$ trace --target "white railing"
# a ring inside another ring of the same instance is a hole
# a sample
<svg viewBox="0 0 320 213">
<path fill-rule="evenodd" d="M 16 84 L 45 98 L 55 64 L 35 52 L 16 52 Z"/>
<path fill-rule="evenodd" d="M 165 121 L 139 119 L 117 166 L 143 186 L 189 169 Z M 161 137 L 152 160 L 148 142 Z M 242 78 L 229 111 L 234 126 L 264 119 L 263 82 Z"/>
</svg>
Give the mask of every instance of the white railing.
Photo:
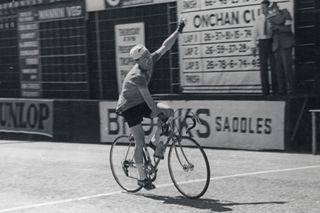
<svg viewBox="0 0 320 213">
<path fill-rule="evenodd" d="M 312 154 L 317 154 L 318 149 L 317 144 L 318 146 L 317 142 L 318 144 L 317 137 L 317 128 L 318 130 L 317 123 L 316 114 L 319 113 L 320 113 L 320 109 L 316 109 L 312 110 L 309 110 L 310 113 L 311 111 L 312 121 Z"/>
</svg>

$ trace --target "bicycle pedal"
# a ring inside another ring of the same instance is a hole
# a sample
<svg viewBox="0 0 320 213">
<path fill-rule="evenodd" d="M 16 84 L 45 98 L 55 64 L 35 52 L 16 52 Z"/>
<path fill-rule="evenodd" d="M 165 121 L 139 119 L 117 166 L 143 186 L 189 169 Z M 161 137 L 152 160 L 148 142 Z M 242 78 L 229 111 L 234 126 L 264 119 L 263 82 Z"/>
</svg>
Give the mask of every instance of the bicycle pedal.
<svg viewBox="0 0 320 213">
<path fill-rule="evenodd" d="M 185 172 L 188 172 L 189 171 L 189 167 L 187 165 L 183 165 L 182 167 Z"/>
<path fill-rule="evenodd" d="M 155 158 L 158 158 L 162 160 L 164 159 L 164 156 L 162 156 L 154 155 Z"/>
</svg>

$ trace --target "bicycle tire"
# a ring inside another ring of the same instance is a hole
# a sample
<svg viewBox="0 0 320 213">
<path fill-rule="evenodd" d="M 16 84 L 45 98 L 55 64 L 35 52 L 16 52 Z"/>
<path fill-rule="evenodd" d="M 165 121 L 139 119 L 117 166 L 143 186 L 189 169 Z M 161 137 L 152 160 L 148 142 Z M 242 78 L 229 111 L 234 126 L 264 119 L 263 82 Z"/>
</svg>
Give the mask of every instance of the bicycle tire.
<svg viewBox="0 0 320 213">
<path fill-rule="evenodd" d="M 129 136 L 125 135 L 121 135 L 114 140 L 110 149 L 109 160 L 111 170 L 114 178 L 118 185 L 123 189 L 128 192 L 137 192 L 142 189 L 142 186 L 137 185 L 138 174 L 135 165 L 133 161 L 134 148 L 135 144 L 133 141 L 129 141 Z M 127 167 L 128 176 L 125 172 L 124 166 L 126 161 L 131 165 Z"/>
<path fill-rule="evenodd" d="M 180 193 L 186 197 L 191 199 L 195 199 L 199 198 L 204 195 L 207 190 L 209 186 L 210 180 L 210 168 L 208 159 L 202 147 L 193 138 L 182 136 L 181 139 L 180 146 L 178 141 L 173 142 L 169 150 L 168 157 L 168 163 L 169 173 L 174 185 Z M 189 165 L 188 161 L 195 166 L 192 171 L 190 167 L 189 169 L 184 169 L 182 163 L 186 163 L 183 165 Z M 184 155 L 181 150 L 182 148 Z M 184 157 L 185 154 L 187 158 Z"/>
</svg>

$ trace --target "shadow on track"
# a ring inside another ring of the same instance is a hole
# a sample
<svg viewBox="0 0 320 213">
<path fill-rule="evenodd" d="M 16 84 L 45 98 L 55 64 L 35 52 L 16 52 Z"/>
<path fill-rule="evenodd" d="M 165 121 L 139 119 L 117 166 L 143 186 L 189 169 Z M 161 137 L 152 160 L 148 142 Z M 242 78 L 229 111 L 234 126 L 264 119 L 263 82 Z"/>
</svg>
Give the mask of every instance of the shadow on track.
<svg viewBox="0 0 320 213">
<path fill-rule="evenodd" d="M 202 210 L 210 210 L 214 212 L 220 212 L 233 211 L 232 206 L 249 205 L 255 205 L 274 204 L 284 204 L 288 202 L 277 202 L 279 201 L 271 202 L 257 202 L 241 203 L 228 201 L 224 201 L 222 202 L 218 200 L 210 199 L 189 199 L 182 196 L 171 197 L 167 196 L 156 195 L 152 194 L 137 193 L 133 195 L 140 196 L 142 196 L 148 198 L 160 201 L 163 201 L 164 204 L 169 204 L 185 206 L 194 208 Z"/>
</svg>

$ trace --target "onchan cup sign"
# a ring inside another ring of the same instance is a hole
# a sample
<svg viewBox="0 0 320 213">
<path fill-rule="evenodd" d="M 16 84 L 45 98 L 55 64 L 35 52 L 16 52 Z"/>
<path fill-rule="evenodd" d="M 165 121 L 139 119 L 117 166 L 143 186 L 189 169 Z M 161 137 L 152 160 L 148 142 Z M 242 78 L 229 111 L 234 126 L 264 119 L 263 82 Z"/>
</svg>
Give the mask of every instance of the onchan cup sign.
<svg viewBox="0 0 320 213">
<path fill-rule="evenodd" d="M 31 100 L 15 100 L 5 99 L 0 101 L 0 132 L 17 132 L 31 134 L 38 134 L 45 135 L 51 137 L 53 136 L 53 106 L 52 101 Z"/>
</svg>

